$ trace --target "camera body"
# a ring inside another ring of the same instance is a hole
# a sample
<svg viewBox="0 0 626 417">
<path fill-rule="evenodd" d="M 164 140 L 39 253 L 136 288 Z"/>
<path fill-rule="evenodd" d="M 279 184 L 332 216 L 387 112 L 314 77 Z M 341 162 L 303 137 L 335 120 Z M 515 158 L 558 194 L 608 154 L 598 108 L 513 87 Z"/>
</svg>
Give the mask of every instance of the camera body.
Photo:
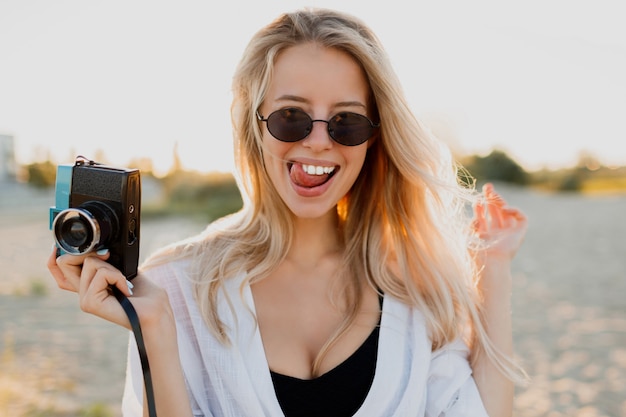
<svg viewBox="0 0 626 417">
<path fill-rule="evenodd" d="M 61 253 L 82 254 L 105 248 L 109 250 L 110 256 L 107 261 L 118 269 L 130 280 L 137 275 L 139 256 L 141 185 L 139 170 L 111 167 L 83 159 L 78 159 L 74 165 L 58 165 L 55 189 L 55 206 L 50 208 L 50 228 L 53 232 L 56 244 Z"/>
</svg>

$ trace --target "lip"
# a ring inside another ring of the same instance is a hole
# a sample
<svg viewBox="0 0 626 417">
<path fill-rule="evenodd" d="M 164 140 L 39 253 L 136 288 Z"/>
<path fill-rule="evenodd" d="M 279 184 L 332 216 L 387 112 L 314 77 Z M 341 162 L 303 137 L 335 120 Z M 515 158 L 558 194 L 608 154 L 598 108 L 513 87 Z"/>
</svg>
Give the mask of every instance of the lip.
<svg viewBox="0 0 626 417">
<path fill-rule="evenodd" d="M 301 158 L 289 161 L 286 165 L 286 173 L 288 181 L 296 194 L 302 197 L 317 197 L 323 195 L 332 184 L 336 176 L 340 169 L 340 165 L 327 161 L 323 161 L 305 158 Z M 290 169 L 293 164 L 321 166 L 324 167 L 336 167 L 334 172 L 327 181 L 320 185 L 315 187 L 303 187 L 296 184 L 292 181 L 290 174 Z"/>
<path fill-rule="evenodd" d="M 308 158 L 295 158 L 297 159 L 292 159 L 287 162 L 290 164 L 299 164 L 320 166 L 327 167 L 339 167 L 339 164 L 336 163 L 328 160 L 323 160 Z"/>
</svg>

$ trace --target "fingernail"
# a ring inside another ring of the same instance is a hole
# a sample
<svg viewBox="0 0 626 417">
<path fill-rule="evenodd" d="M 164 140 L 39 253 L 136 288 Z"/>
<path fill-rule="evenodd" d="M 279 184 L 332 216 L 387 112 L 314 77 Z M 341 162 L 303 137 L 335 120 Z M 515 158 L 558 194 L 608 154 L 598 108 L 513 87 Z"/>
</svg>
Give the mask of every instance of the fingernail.
<svg viewBox="0 0 626 417">
<path fill-rule="evenodd" d="M 134 286 L 131 282 L 127 280 L 127 282 L 126 280 L 127 285 L 130 295 L 134 295 L 133 294 L 132 288 L 134 288 Z"/>
<path fill-rule="evenodd" d="M 106 248 L 104 248 L 99 250 L 95 253 L 98 255 L 102 256 L 107 254 L 108 253 L 108 249 Z"/>
</svg>

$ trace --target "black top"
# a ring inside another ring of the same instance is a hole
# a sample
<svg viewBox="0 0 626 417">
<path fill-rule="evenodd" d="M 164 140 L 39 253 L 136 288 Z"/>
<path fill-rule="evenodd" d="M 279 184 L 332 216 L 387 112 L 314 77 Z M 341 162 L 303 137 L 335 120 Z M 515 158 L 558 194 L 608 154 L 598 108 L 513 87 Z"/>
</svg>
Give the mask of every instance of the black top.
<svg viewBox="0 0 626 417">
<path fill-rule="evenodd" d="M 379 333 L 379 325 L 372 332 L 360 347 L 348 358 L 336 367 L 324 374 L 314 379 L 306 380 L 284 375 L 270 371 L 277 398 L 285 417 L 348 417 L 356 413 L 366 398 L 374 378 L 377 356 Z"/>
</svg>

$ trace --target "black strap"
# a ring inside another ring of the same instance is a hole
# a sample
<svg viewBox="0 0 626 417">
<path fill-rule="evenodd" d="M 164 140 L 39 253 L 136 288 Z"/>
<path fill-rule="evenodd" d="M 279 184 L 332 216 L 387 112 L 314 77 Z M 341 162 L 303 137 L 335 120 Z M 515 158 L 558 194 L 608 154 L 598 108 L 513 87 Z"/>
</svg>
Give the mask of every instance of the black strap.
<svg viewBox="0 0 626 417">
<path fill-rule="evenodd" d="M 151 376 L 148 359 L 138 316 L 132 304 L 128 299 L 118 288 L 111 286 L 112 292 L 123 308 L 130 322 L 137 344 L 143 373 L 149 417 L 157 417 L 156 412 L 153 389 Z"/>
</svg>

